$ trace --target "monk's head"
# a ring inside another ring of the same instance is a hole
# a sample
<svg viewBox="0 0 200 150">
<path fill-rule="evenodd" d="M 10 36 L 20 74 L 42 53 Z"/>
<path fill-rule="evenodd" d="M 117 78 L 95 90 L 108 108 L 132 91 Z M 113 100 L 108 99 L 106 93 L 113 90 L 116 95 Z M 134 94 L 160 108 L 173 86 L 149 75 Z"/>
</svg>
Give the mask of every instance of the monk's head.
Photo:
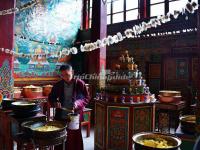
<svg viewBox="0 0 200 150">
<path fill-rule="evenodd" d="M 61 75 L 60 75 L 63 80 L 65 80 L 68 84 L 73 78 L 73 76 L 74 72 L 72 66 L 68 64 L 64 64 L 66 65 L 62 65 L 59 70 L 60 70 Z"/>
</svg>

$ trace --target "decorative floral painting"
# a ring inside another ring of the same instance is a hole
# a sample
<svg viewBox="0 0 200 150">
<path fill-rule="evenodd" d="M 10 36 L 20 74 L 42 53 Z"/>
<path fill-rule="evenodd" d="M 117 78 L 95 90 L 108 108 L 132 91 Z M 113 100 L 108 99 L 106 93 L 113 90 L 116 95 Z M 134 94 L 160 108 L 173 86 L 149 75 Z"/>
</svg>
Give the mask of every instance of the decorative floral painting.
<svg viewBox="0 0 200 150">
<path fill-rule="evenodd" d="M 127 107 L 121 107 L 109 106 L 108 109 L 108 128 L 107 132 L 108 138 L 108 145 L 107 149 L 123 150 L 128 149 L 128 145 L 129 141 L 128 136 L 129 138 L 129 121 L 128 119 L 130 114 L 129 113 L 129 108 Z"/>
<path fill-rule="evenodd" d="M 11 61 L 10 59 L 6 59 L 6 58 L 2 56 L 2 61 L 0 63 L 0 93 L 6 97 L 10 97 L 12 93 L 13 86 L 13 82 L 12 73 L 10 70 L 11 70 Z"/>
<path fill-rule="evenodd" d="M 34 6 L 21 11 L 16 14 L 15 23 L 15 51 L 19 53 L 30 54 L 30 57 L 16 57 L 14 61 L 14 74 L 15 78 L 28 77 L 51 77 L 57 75 L 57 70 L 63 61 L 64 62 L 69 61 L 69 56 L 61 60 L 58 59 L 58 52 L 64 48 L 67 48 L 73 45 L 73 43 L 76 39 L 77 32 L 80 27 L 81 19 L 81 14 L 82 0 L 37 0 L 40 2 Z M 31 0 L 17 0 L 17 6 L 19 7 L 24 5 Z"/>
</svg>

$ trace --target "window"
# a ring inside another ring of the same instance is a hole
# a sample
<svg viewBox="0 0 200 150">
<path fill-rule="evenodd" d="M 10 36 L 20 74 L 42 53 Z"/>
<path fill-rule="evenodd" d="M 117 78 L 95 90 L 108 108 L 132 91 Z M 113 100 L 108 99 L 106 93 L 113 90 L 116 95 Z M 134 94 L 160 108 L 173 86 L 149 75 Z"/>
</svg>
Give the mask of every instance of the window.
<svg viewBox="0 0 200 150">
<path fill-rule="evenodd" d="M 159 3 L 151 4 L 150 9 L 150 13 L 151 11 L 150 15 L 151 17 L 155 16 L 164 15 L 165 13 L 165 3 L 163 2 L 161 3 Z M 155 0 L 157 1 L 159 0 Z"/>
<path fill-rule="evenodd" d="M 107 18 L 107 24 L 110 24 L 111 22 L 111 15 L 108 15 Z"/>
<path fill-rule="evenodd" d="M 138 19 L 138 9 L 134 9 L 136 10 L 131 10 L 126 12 L 126 21 L 133 20 L 134 20 Z"/>
<path fill-rule="evenodd" d="M 174 13 L 174 10 L 180 10 L 185 7 L 185 6 L 188 1 L 189 0 L 169 0 L 169 11 L 170 13 Z"/>
<path fill-rule="evenodd" d="M 108 2 L 107 3 L 107 24 L 112 24 L 127 21 L 134 20 L 138 19 L 139 13 L 139 0 L 112 0 Z"/>
<path fill-rule="evenodd" d="M 122 21 L 124 20 L 123 17 L 124 17 L 123 14 L 124 13 L 115 13 L 117 14 L 113 14 L 113 22 L 112 23 L 124 22 Z"/>
<path fill-rule="evenodd" d="M 164 0 L 150 0 L 150 17 L 162 15 L 166 14 L 165 13 L 165 4 Z"/>
<path fill-rule="evenodd" d="M 91 28 L 92 20 L 92 0 L 89 0 L 89 28 Z"/>
<path fill-rule="evenodd" d="M 141 10 L 139 10 L 139 4 L 141 7 L 141 9 L 143 9 L 146 8 L 145 14 L 145 17 L 148 16 L 152 17 L 157 16 L 164 15 L 168 13 L 168 10 L 170 13 L 174 13 L 174 10 L 180 10 L 185 7 L 185 6 L 188 1 L 189 0 L 146 0 L 146 6 L 143 6 L 143 8 L 141 3 L 140 5 L 140 0 L 107 0 L 107 4 L 106 2 L 107 8 L 107 24 L 112 24 L 127 21 L 139 19 L 140 13 L 144 18 L 144 15 L 139 11 L 143 11 Z M 91 27 L 92 17 L 92 1 L 94 0 L 86 0 L 87 2 L 86 6 L 87 12 L 87 17 L 86 15 L 87 21 L 87 23 L 89 28 Z M 198 4 L 198 0 L 191 0 L 197 2 Z"/>
<path fill-rule="evenodd" d="M 116 0 L 118 1 L 113 1 L 112 4 L 113 4 L 113 8 L 111 9 L 113 9 L 113 13 L 122 12 L 124 9 L 124 0 Z"/>
<path fill-rule="evenodd" d="M 150 15 L 151 17 L 156 16 L 162 15 L 166 14 L 169 10 L 170 13 L 174 13 L 174 10 L 178 10 L 181 11 L 183 7 L 184 9 L 186 5 L 186 2 L 187 4 L 188 0 L 150 0 Z M 198 0 L 194 0 L 194 1 L 198 3 Z"/>
<path fill-rule="evenodd" d="M 133 8 L 138 8 L 138 0 L 126 0 L 126 10 L 135 9 Z"/>
<path fill-rule="evenodd" d="M 151 0 L 150 3 L 150 4 L 154 4 L 163 2 L 165 0 Z"/>
</svg>

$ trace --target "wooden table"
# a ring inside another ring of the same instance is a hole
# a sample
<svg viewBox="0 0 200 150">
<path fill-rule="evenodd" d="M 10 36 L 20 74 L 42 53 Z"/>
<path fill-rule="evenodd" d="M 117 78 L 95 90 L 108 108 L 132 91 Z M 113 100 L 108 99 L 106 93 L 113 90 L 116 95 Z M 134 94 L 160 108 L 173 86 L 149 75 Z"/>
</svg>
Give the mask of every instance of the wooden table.
<svg viewBox="0 0 200 150">
<path fill-rule="evenodd" d="M 183 101 L 179 101 L 181 102 L 169 103 L 162 103 L 160 102 L 155 105 L 156 109 L 156 118 L 158 126 L 158 131 L 165 132 L 164 129 L 166 128 L 169 130 L 166 132 L 170 133 L 170 128 L 174 128 L 174 132 L 175 132 L 179 124 L 179 117 L 183 110 L 186 106 L 185 102 Z"/>
<path fill-rule="evenodd" d="M 9 150 L 13 150 L 14 145 L 13 142 L 13 141 L 17 139 L 15 139 L 17 134 L 21 132 L 21 130 L 20 126 L 22 122 L 27 121 L 33 120 L 36 121 L 42 121 L 46 120 L 46 116 L 41 113 L 39 113 L 35 116 L 26 118 L 17 118 L 13 113 L 11 110 L 4 110 L 0 109 L 0 142 L 5 144 L 0 144 L 0 150 L 4 149 Z"/>
<path fill-rule="evenodd" d="M 81 126 L 87 126 L 86 138 L 87 137 L 91 136 L 90 135 L 90 131 L 91 121 L 91 113 L 92 109 L 88 108 L 84 108 L 83 113 L 83 119 L 85 119 L 81 122 Z"/>
</svg>

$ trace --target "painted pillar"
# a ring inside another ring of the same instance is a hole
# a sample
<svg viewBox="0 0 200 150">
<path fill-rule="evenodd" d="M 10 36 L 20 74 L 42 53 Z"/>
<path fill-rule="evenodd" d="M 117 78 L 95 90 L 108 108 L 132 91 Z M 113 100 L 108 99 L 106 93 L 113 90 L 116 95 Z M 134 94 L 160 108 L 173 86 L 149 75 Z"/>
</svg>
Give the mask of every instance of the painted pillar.
<svg viewBox="0 0 200 150">
<path fill-rule="evenodd" d="M 106 0 L 93 0 L 92 11 L 92 25 L 91 32 L 92 42 L 94 42 L 98 39 L 102 39 L 106 37 L 107 35 L 107 13 L 106 4 Z M 94 73 L 102 75 L 101 77 L 103 77 L 105 72 L 106 66 L 106 47 L 102 48 L 100 48 L 91 52 L 88 52 L 87 63 L 88 61 L 88 73 Z M 96 87 L 104 87 L 105 85 L 105 80 L 104 80 L 101 78 L 99 79 L 101 80 L 95 81 L 92 83 L 98 86 Z"/>
<path fill-rule="evenodd" d="M 140 19 L 146 18 L 147 16 L 147 2 L 146 1 L 148 0 L 140 0 L 139 3 L 139 9 L 140 7 L 139 11 Z"/>
<path fill-rule="evenodd" d="M 7 97 L 10 97 L 12 92 L 14 80 L 13 79 L 13 55 L 2 52 L 2 50 L 1 48 L 9 49 L 13 49 L 14 37 L 14 22 L 15 14 L 10 14 L 8 15 L 3 15 L 5 16 L 0 15 L 0 93 Z M 15 6 L 15 1 L 17 0 L 0 0 L 0 11 L 12 8 L 16 7 Z"/>
</svg>

